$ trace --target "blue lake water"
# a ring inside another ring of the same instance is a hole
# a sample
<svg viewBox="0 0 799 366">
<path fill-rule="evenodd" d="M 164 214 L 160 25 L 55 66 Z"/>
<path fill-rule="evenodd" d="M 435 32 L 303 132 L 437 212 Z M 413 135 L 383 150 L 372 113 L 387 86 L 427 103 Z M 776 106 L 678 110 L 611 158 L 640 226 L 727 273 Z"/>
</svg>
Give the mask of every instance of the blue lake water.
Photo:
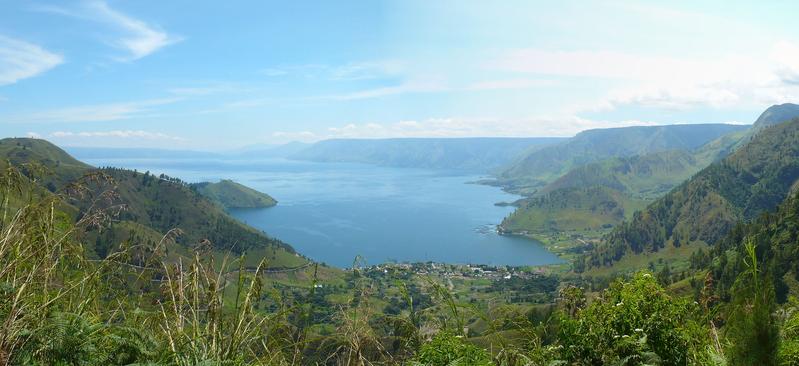
<svg viewBox="0 0 799 366">
<path fill-rule="evenodd" d="M 303 162 L 279 159 L 253 161 L 211 160 L 121 159 L 84 159 L 94 166 L 114 166 L 166 174 L 188 182 L 211 181 L 227 178 L 269 194 L 280 202 L 276 207 L 261 209 L 239 209 L 230 211 L 233 216 L 290 244 L 299 252 L 315 260 L 341 267 L 350 267 L 358 254 L 369 264 L 391 261 L 403 262 L 434 261 L 442 262 L 517 265 L 538 265 L 556 263 L 560 260 L 533 240 L 498 235 L 494 228 L 513 208 L 494 206 L 498 202 L 510 202 L 519 198 L 494 187 L 467 183 L 483 177 L 459 173 L 353 164 Z"/>
</svg>

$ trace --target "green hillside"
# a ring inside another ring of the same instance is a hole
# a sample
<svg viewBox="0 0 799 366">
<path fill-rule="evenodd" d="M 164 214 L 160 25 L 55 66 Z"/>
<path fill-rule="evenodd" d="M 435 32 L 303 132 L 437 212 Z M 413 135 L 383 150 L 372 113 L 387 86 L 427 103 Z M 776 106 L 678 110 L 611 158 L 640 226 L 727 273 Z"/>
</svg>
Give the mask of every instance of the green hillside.
<svg viewBox="0 0 799 366">
<path fill-rule="evenodd" d="M 761 261 L 769 266 L 763 270 L 768 274 L 775 285 L 777 299 L 781 302 L 786 301 L 789 293 L 795 296 L 799 295 L 799 239 L 799 196 L 791 195 L 773 211 L 759 216 L 749 223 L 737 225 L 730 233 L 718 241 L 710 250 L 700 252 L 690 258 L 693 269 L 702 270 L 709 269 L 713 277 L 717 279 L 716 292 L 721 299 L 729 299 L 735 278 L 747 267 L 743 261 L 746 256 L 744 244 L 748 241 L 754 244 Z"/>
<path fill-rule="evenodd" d="M 61 149 L 43 139 L 0 139 L 0 162 L 9 161 L 26 175 L 25 179 L 31 182 L 34 192 L 40 184 L 43 192 L 50 191 L 64 197 L 68 205 L 61 208 L 76 220 L 90 218 L 110 227 L 103 232 L 95 232 L 97 224 L 88 226 L 82 234 L 85 240 L 93 245 L 94 254 L 100 256 L 125 242 L 135 242 L 152 246 L 172 229 L 179 229 L 182 234 L 176 237 L 174 251 L 184 253 L 200 245 L 209 246 L 218 252 L 248 253 L 256 257 L 276 258 L 269 265 L 275 267 L 291 267 L 308 263 L 305 259 L 296 255 L 290 246 L 236 220 L 223 211 L 222 207 L 202 195 L 190 186 L 177 179 L 122 169 L 110 168 L 97 169 L 76 160 Z M 28 168 L 31 164 L 44 166 L 44 171 L 34 171 Z"/>
<path fill-rule="evenodd" d="M 534 236 L 553 232 L 581 230 L 586 231 L 607 228 L 620 222 L 629 217 L 635 210 L 645 207 L 645 202 L 638 200 L 630 199 L 627 195 L 612 188 L 601 186 L 594 186 L 587 188 L 579 188 L 573 187 L 560 189 L 520 201 L 518 209 L 502 221 L 501 226 L 505 231 L 528 234 Z"/>
<path fill-rule="evenodd" d="M 598 186 L 609 187 L 639 199 L 652 199 L 661 196 L 686 179 L 711 163 L 698 159 L 693 152 L 677 150 L 670 150 L 644 155 L 614 158 L 577 167 L 541 189 L 541 193 L 549 193 L 559 189 L 576 187 L 583 188 Z"/>
<path fill-rule="evenodd" d="M 548 248 L 562 255 L 565 247 L 570 253 L 579 251 L 586 247 L 585 243 L 596 241 L 612 227 L 632 217 L 632 213 L 644 207 L 719 158 L 725 156 L 746 130 L 730 132 L 692 151 L 670 150 L 637 156 L 612 158 L 576 167 L 539 190 L 531 197 L 516 202 L 518 207 L 508 219 L 504 220 L 501 227 L 506 231 L 530 235 L 549 244 Z M 613 207 L 612 212 L 596 207 Z"/>
<path fill-rule="evenodd" d="M 656 252 L 667 245 L 682 246 L 697 242 L 711 244 L 725 236 L 738 220 L 748 220 L 765 211 L 772 209 L 787 196 L 799 177 L 799 118 L 788 122 L 763 128 L 751 141 L 723 160 L 708 167 L 642 211 L 635 214 L 632 220 L 619 226 L 603 239 L 603 243 L 586 258 L 588 266 L 610 265 L 628 253 Z"/>
<path fill-rule="evenodd" d="M 178 239 L 179 243 L 188 246 L 196 245 L 204 239 L 209 240 L 215 249 L 228 250 L 238 253 L 268 246 L 280 246 L 287 250 L 291 250 L 289 246 L 268 237 L 259 231 L 239 222 L 224 212 L 221 208 L 186 184 L 175 179 L 164 176 L 157 176 L 123 169 L 103 168 L 98 171 L 108 175 L 112 180 L 107 183 L 90 185 L 92 192 L 100 192 L 111 184 L 118 195 L 118 202 L 111 202 L 110 206 L 121 202 L 126 207 L 119 215 L 119 219 L 135 222 L 163 233 L 173 228 L 180 228 L 185 234 Z M 85 211 L 92 202 L 80 201 L 77 206 Z"/>
<path fill-rule="evenodd" d="M 232 181 L 233 180 L 222 180 L 216 183 L 203 182 L 201 183 L 191 184 L 191 187 L 201 194 L 225 208 L 262 208 L 275 206 L 278 202 L 273 198 L 266 194 Z"/>
<path fill-rule="evenodd" d="M 614 157 L 627 157 L 671 150 L 691 151 L 726 134 L 748 128 L 748 126 L 717 124 L 697 124 L 695 125 L 680 125 L 641 127 L 633 127 L 602 129 L 584 131 L 567 141 L 532 152 L 509 167 L 501 173 L 500 179 L 517 190 L 523 191 L 526 187 L 538 187 L 557 179 L 576 167 Z"/>
<path fill-rule="evenodd" d="M 32 163 L 37 164 L 44 169 L 36 175 L 40 183 L 53 192 L 57 187 L 61 187 L 85 174 L 92 167 L 75 159 L 60 148 L 42 139 L 18 138 L 0 139 L 0 168 L 9 162 L 13 165 L 22 167 L 25 172 L 29 169 L 22 166 Z"/>
</svg>

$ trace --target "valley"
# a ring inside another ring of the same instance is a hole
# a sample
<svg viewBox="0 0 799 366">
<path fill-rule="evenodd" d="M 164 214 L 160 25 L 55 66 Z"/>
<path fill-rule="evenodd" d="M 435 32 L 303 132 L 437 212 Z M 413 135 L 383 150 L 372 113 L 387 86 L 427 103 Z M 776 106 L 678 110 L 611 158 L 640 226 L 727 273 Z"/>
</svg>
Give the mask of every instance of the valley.
<svg viewBox="0 0 799 366">
<path fill-rule="evenodd" d="M 421 167 L 394 167 L 395 163 L 311 162 L 301 152 L 314 146 L 292 146 L 288 156 L 247 153 L 199 155 L 127 151 L 76 149 L 77 159 L 46 141 L 34 139 L 0 139 L 4 162 L 4 212 L 32 215 L 28 222 L 58 230 L 68 227 L 84 267 L 97 269 L 83 281 L 109 280 L 104 273 L 114 267 L 114 280 L 97 288 L 138 297 L 129 306 L 161 301 L 153 283 L 170 292 L 181 286 L 171 276 L 195 275 L 194 286 L 215 288 L 203 302 L 254 319 L 286 309 L 285 317 L 273 320 L 287 333 L 272 336 L 276 347 L 287 347 L 290 338 L 301 340 L 282 352 L 299 353 L 308 362 L 338 352 L 328 349 L 327 342 L 343 342 L 336 334 L 345 330 L 351 310 L 382 321 L 405 321 L 409 331 L 365 329 L 408 341 L 424 336 L 425 326 L 459 330 L 467 347 L 525 349 L 525 338 L 544 340 L 555 332 L 562 342 L 597 350 L 583 334 L 569 334 L 590 311 L 605 311 L 601 294 L 614 294 L 634 303 L 657 301 L 687 321 L 695 321 L 676 304 L 695 292 L 733 303 L 740 298 L 738 283 L 746 250 L 760 250 L 773 270 L 776 301 L 785 305 L 799 288 L 791 258 L 797 172 L 796 134 L 799 118 L 781 122 L 771 118 L 794 117 L 792 104 L 767 109 L 752 127 L 699 125 L 678 129 L 692 138 L 683 142 L 667 129 L 655 128 L 588 132 L 590 144 L 582 136 L 514 150 L 518 156 L 506 159 L 506 171 L 517 171 L 513 164 L 529 164 L 529 156 L 559 157 L 548 164 L 558 169 L 517 180 L 492 167 L 496 175 L 464 172 L 477 151 L 445 150 L 425 141 L 415 149 L 443 151 L 442 155 L 422 154 L 414 158 Z M 646 138 L 635 150 L 607 150 L 602 144 L 614 144 L 627 133 Z M 582 154 L 562 160 L 564 146 L 584 145 Z M 58 216 L 36 216 L 43 208 L 35 201 L 58 209 Z M 464 161 L 455 169 L 432 168 L 438 161 Z M 384 357 L 403 357 L 401 344 L 392 344 Z M 637 297 L 643 290 L 664 294 L 654 299 Z M 554 318 L 564 329 L 539 328 Z M 244 292 L 258 296 L 241 305 L 237 300 Z M 709 288 L 705 276 L 717 278 L 718 287 Z M 584 310 L 562 318 L 572 305 Z M 653 334 L 679 324 L 649 328 Z M 738 245 L 756 235 L 755 245 Z M 544 357 L 577 357 L 563 352 Z M 20 244 L 42 240 L 32 238 L 14 242 Z M 378 151 L 380 142 L 371 142 L 370 149 Z M 25 230 L 5 235 L 27 235 Z M 691 336 L 679 342 L 702 339 Z"/>
</svg>

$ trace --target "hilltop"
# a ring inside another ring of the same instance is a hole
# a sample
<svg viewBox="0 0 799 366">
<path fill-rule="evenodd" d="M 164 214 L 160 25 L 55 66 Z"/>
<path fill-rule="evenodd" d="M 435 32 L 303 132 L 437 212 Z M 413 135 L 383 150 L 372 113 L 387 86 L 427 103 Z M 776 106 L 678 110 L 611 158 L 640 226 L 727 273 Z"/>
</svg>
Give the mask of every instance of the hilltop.
<svg viewBox="0 0 799 366">
<path fill-rule="evenodd" d="M 0 167 L 4 166 L 9 162 L 15 166 L 20 166 L 32 164 L 37 164 L 45 170 L 44 174 L 39 177 L 40 183 L 52 192 L 81 176 L 91 169 L 91 166 L 75 159 L 62 149 L 44 140 L 25 138 L 6 138 L 0 140 Z M 27 171 L 30 169 L 22 169 Z"/>
<path fill-rule="evenodd" d="M 201 194 L 225 208 L 262 208 L 275 206 L 278 202 L 273 198 L 266 194 L 227 179 L 214 183 L 204 182 L 189 185 Z"/>
</svg>

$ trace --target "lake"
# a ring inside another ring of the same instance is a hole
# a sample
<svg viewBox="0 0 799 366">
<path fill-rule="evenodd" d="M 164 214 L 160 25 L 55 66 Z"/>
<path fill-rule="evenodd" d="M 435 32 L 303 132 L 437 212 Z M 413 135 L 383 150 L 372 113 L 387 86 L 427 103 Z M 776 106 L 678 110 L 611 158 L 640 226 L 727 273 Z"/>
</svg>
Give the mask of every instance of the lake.
<svg viewBox="0 0 799 366">
<path fill-rule="evenodd" d="M 404 262 L 434 261 L 438 262 L 507 265 L 538 265 L 558 263 L 559 259 L 534 240 L 497 235 L 495 227 L 513 208 L 496 206 L 496 202 L 511 202 L 519 198 L 494 187 L 468 183 L 485 177 L 460 173 L 339 163 L 318 163 L 276 159 L 252 161 L 229 160 L 129 159 L 84 159 L 87 163 L 97 166 L 112 166 L 166 174 L 190 182 L 230 179 L 269 194 L 279 201 L 278 206 L 262 209 L 238 209 L 230 211 L 233 216 L 291 245 L 299 252 L 315 260 L 340 267 L 350 267 L 358 254 L 370 265 L 389 261 Z"/>
</svg>

